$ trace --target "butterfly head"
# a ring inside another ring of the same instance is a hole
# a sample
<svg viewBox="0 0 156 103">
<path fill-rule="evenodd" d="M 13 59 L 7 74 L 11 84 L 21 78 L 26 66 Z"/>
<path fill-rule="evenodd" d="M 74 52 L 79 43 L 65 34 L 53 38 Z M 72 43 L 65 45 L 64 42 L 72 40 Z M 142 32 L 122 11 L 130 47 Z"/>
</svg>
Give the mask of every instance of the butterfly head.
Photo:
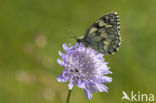
<svg viewBox="0 0 156 103">
<path fill-rule="evenodd" d="M 76 41 L 79 43 L 82 42 L 83 38 L 84 37 L 79 37 L 77 39 L 76 37 Z"/>
</svg>

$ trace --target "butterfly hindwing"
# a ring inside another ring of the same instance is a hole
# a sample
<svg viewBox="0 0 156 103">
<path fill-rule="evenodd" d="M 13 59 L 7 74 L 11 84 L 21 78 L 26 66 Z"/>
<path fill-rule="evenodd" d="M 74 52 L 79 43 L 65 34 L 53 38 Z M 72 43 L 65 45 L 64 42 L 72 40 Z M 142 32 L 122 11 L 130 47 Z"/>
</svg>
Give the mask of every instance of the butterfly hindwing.
<svg viewBox="0 0 156 103">
<path fill-rule="evenodd" d="M 96 22 L 88 29 L 86 33 L 82 39 L 83 39 L 83 42 L 82 43 L 102 53 L 107 54 L 111 54 L 115 52 L 116 52 L 119 47 L 121 42 L 120 33 L 120 23 L 118 14 L 115 12 L 111 13 L 105 15 L 97 20 L 97 22 Z"/>
</svg>

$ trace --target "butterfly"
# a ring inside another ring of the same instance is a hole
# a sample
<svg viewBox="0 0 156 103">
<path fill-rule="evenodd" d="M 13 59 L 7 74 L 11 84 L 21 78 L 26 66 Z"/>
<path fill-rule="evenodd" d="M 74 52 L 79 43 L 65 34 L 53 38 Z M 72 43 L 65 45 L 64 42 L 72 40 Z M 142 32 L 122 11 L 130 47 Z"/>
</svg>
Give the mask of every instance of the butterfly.
<svg viewBox="0 0 156 103">
<path fill-rule="evenodd" d="M 85 47 L 90 47 L 99 52 L 105 54 L 112 54 L 118 51 L 118 47 L 119 48 L 121 43 L 120 30 L 120 23 L 119 14 L 118 16 L 117 12 L 114 12 L 106 14 L 100 18 L 94 23 L 92 24 L 86 32 L 84 36 L 76 38 L 76 40 L 78 43 L 82 43 Z"/>
</svg>

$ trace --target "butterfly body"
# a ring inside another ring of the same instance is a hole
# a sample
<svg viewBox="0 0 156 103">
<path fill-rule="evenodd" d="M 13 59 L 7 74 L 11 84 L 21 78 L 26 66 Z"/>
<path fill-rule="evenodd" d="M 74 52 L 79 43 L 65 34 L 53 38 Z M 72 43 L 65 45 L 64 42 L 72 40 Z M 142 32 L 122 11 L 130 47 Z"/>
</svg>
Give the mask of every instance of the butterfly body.
<svg viewBox="0 0 156 103">
<path fill-rule="evenodd" d="M 110 13 L 103 16 L 96 21 L 98 22 L 96 22 L 90 26 L 90 27 L 85 34 L 85 35 L 76 39 L 77 42 L 80 42 L 87 47 L 90 47 L 96 50 L 101 53 L 106 54 L 111 54 L 115 53 L 118 49 L 120 45 L 121 41 L 120 32 L 120 26 L 119 17 L 117 13 L 115 12 L 111 13 Z"/>
</svg>

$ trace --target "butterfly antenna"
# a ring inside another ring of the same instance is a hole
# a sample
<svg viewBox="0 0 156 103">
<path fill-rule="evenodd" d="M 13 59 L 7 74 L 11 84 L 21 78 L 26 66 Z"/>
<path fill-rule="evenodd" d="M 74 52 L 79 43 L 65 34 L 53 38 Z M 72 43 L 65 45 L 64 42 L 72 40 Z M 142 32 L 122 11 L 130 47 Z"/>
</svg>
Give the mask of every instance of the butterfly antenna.
<svg viewBox="0 0 156 103">
<path fill-rule="evenodd" d="M 68 28 L 66 29 L 69 34 L 73 34 L 74 35 L 75 34 L 76 35 L 75 32 L 74 34 L 70 28 Z M 64 38 L 74 38 L 75 39 L 79 36 L 67 36 L 67 37 Z"/>
<path fill-rule="evenodd" d="M 74 38 L 75 39 L 79 36 L 69 36 L 67 37 L 65 38 Z"/>
</svg>

